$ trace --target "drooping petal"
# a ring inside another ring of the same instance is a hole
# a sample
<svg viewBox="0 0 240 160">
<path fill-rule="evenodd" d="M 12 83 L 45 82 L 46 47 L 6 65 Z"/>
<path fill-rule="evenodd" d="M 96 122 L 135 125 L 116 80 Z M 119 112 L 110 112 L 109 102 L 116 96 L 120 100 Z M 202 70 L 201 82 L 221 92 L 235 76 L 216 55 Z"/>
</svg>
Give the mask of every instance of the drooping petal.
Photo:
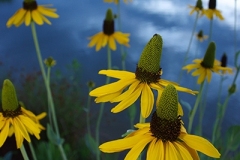
<svg viewBox="0 0 240 160">
<path fill-rule="evenodd" d="M 166 150 L 165 155 L 165 159 L 168 160 L 180 160 L 183 158 L 179 156 L 178 152 L 174 146 L 171 142 L 167 141 L 166 143 L 165 141 L 165 148 Z"/>
<path fill-rule="evenodd" d="M 109 94 L 102 96 L 97 97 L 95 100 L 96 103 L 104 102 L 108 102 L 108 101 L 112 102 L 113 99 L 117 97 L 121 94 L 123 90 L 120 90 L 114 93 Z"/>
<path fill-rule="evenodd" d="M 116 106 L 111 110 L 111 112 L 116 113 L 117 113 L 125 109 L 131 105 L 137 100 L 140 95 L 143 88 L 142 84 L 141 86 L 140 86 L 137 88 L 136 89 L 130 96 L 128 99 L 125 99 L 122 101 Z"/>
<path fill-rule="evenodd" d="M 142 139 L 139 139 L 139 140 L 128 153 L 125 158 L 125 160 L 133 160 L 137 159 L 139 155 L 140 155 L 142 151 L 148 143 L 154 139 L 154 137 L 152 136 L 146 136 Z"/>
<path fill-rule="evenodd" d="M 109 39 L 108 44 L 111 49 L 115 51 L 116 49 L 116 45 L 113 35 L 111 35 L 110 37 L 109 35 Z"/>
<path fill-rule="evenodd" d="M 187 149 L 187 150 L 190 154 L 193 159 L 194 160 L 200 160 L 199 156 L 198 155 L 197 151 L 191 148 L 186 144 L 183 142 L 175 142 L 177 143 Z"/>
<path fill-rule="evenodd" d="M 201 137 L 193 135 L 185 134 L 180 134 L 180 139 L 184 141 L 190 148 L 194 148 L 194 149 L 203 153 L 211 157 L 216 158 L 220 158 L 220 154 L 216 148 L 207 140 Z"/>
<path fill-rule="evenodd" d="M 103 41 L 106 35 L 102 33 L 102 34 L 99 35 L 98 40 L 96 43 L 96 51 L 99 51 L 102 47 L 106 47 L 104 46 L 103 45 Z"/>
<path fill-rule="evenodd" d="M 27 13 L 27 10 L 26 10 L 22 8 L 18 10 L 18 13 L 16 13 L 15 18 L 13 22 L 14 25 L 20 24 L 19 23 L 24 21 L 25 14 Z"/>
<path fill-rule="evenodd" d="M 27 11 L 25 18 L 25 25 L 28 26 L 29 26 L 32 19 L 31 16 L 31 12 L 29 11 Z"/>
<path fill-rule="evenodd" d="M 7 138 L 9 131 L 9 129 L 10 121 L 8 120 L 3 121 L 5 122 L 2 121 L 0 122 L 5 124 L 1 126 L 3 126 L 0 132 L 0 147 L 3 145 Z"/>
<path fill-rule="evenodd" d="M 137 135 L 127 138 L 116 140 L 104 143 L 103 144 L 99 146 L 99 149 L 103 152 L 108 153 L 112 153 L 121 151 L 132 148 L 137 143 L 141 140 L 145 138 L 145 135 Z"/>
<path fill-rule="evenodd" d="M 212 75 L 211 72 L 211 70 L 207 69 L 206 71 L 207 79 L 208 83 L 210 83 Z"/>
<path fill-rule="evenodd" d="M 13 124 L 15 132 L 17 130 L 19 130 L 22 136 L 29 142 L 31 142 L 29 135 L 27 131 L 27 130 L 24 125 L 19 118 L 20 117 L 15 117 L 13 120 Z"/>
<path fill-rule="evenodd" d="M 136 80 L 134 79 L 122 79 L 124 80 L 119 80 L 119 81 L 108 84 L 97 88 L 93 90 L 88 94 L 91 96 L 98 97 L 113 93 L 117 92 L 124 89 L 127 86 L 131 84 Z"/>
<path fill-rule="evenodd" d="M 58 14 L 54 13 L 55 9 L 54 11 L 46 9 L 44 6 L 39 5 L 37 9 L 41 14 L 52 18 L 57 18 L 60 16 Z"/>
<path fill-rule="evenodd" d="M 154 102 L 154 98 L 153 93 L 151 89 L 148 85 L 147 83 L 140 83 L 142 84 L 139 84 L 143 86 L 141 98 L 141 113 L 144 118 L 147 118 L 150 114 L 152 111 Z"/>
<path fill-rule="evenodd" d="M 41 17 L 40 13 L 36 10 L 32 10 L 31 15 L 32 13 L 32 18 L 36 24 L 41 25 L 43 24 L 43 19 Z"/>
<path fill-rule="evenodd" d="M 157 138 L 154 138 L 151 142 L 148 148 L 147 153 L 147 160 L 164 160 L 164 154 L 165 152 L 163 142 L 161 140 L 157 140 Z"/>
<path fill-rule="evenodd" d="M 89 41 L 88 47 L 92 47 L 97 44 L 98 40 L 102 37 L 103 32 L 100 32 L 89 38 L 90 39 L 90 43 Z"/>
<path fill-rule="evenodd" d="M 193 158 L 189 152 L 185 147 L 180 144 L 180 142 L 174 142 L 173 144 L 174 146 L 177 150 L 181 156 L 183 160 L 196 160 L 198 159 L 193 159 Z"/>
</svg>

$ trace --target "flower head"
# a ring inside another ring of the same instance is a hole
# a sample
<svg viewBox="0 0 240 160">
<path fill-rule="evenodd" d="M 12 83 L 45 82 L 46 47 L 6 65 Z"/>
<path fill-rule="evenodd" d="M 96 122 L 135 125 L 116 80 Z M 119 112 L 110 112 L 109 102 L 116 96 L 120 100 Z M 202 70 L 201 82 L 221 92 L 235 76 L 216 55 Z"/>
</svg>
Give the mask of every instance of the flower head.
<svg viewBox="0 0 240 160">
<path fill-rule="evenodd" d="M 108 9 L 106 13 L 106 17 L 103 24 L 103 32 L 100 32 L 89 38 L 90 40 L 90 44 L 89 42 L 88 47 L 92 47 L 96 45 L 96 51 L 99 51 L 101 48 L 106 46 L 107 45 L 109 46 L 111 50 L 116 50 L 116 45 L 115 40 L 120 44 L 122 45 L 129 46 L 129 35 L 131 34 L 126 33 L 118 32 L 120 31 L 115 32 L 114 25 L 114 20 L 113 15 L 111 9 Z"/>
<path fill-rule="evenodd" d="M 197 0 L 196 5 L 194 6 L 189 5 L 189 8 L 191 8 L 190 15 L 191 15 L 195 12 L 199 13 L 203 14 L 202 13 L 204 9 L 203 10 L 202 0 Z"/>
<path fill-rule="evenodd" d="M 197 34 L 196 36 L 199 41 L 202 42 L 208 38 L 208 36 L 203 34 L 203 31 L 201 29 Z"/>
<path fill-rule="evenodd" d="M 228 67 L 221 67 L 221 63 L 217 60 L 216 61 L 215 56 L 216 46 L 214 42 L 210 42 L 204 57 L 203 59 L 195 59 L 193 62 L 196 64 L 190 64 L 184 67 L 183 68 L 183 69 L 188 71 L 189 73 L 191 70 L 195 70 L 192 74 L 192 76 L 199 76 L 197 83 L 200 84 L 205 80 L 205 77 L 209 83 L 211 80 L 212 72 L 214 72 L 220 74 L 220 71 L 227 71 L 228 73 L 232 73 L 232 69 Z"/>
<path fill-rule="evenodd" d="M 31 141 L 29 134 L 30 134 L 34 135 L 37 139 L 41 139 L 39 135 L 41 130 L 39 124 L 27 115 L 30 115 L 36 117 L 33 113 L 23 108 L 18 102 L 14 86 L 13 85 L 9 79 L 5 80 L 3 84 L 2 95 L 2 107 L 3 111 L 1 112 L 0 113 L 0 147 L 3 145 L 8 135 L 10 135 L 12 131 L 13 132 L 15 133 L 15 137 L 17 146 L 17 148 L 20 148 L 22 144 L 25 138 L 28 142 L 32 142 Z"/>
<path fill-rule="evenodd" d="M 224 18 L 221 13 L 221 11 L 216 9 L 216 0 L 209 0 L 209 9 L 205 10 L 204 11 L 204 16 L 205 14 L 207 18 L 211 20 L 212 20 L 214 16 L 215 16 L 221 20 L 224 20 Z"/>
<path fill-rule="evenodd" d="M 34 0 L 25 0 L 23 3 L 23 7 L 18 10 L 7 22 L 7 27 L 12 27 L 10 26 L 14 25 L 17 27 L 19 27 L 24 21 L 26 26 L 29 26 L 32 21 L 39 25 L 43 25 L 44 23 L 44 22 L 50 25 L 52 23 L 45 17 L 57 18 L 60 16 L 54 12 L 56 12 L 56 9 L 48 7 L 52 5 L 38 5 L 36 1 Z"/>
<path fill-rule="evenodd" d="M 178 97 L 176 89 L 173 85 L 168 85 L 164 90 L 157 106 L 157 111 L 153 113 L 152 118 L 150 123 L 135 124 L 135 127 L 139 129 L 131 133 L 123 139 L 116 140 L 104 143 L 98 147 L 103 152 L 109 153 L 118 152 L 128 149 L 130 149 L 124 160 L 133 160 L 137 159 L 140 154 L 148 144 L 148 147 L 146 157 L 147 160 L 163 159 L 170 160 L 180 159 L 189 160 L 199 160 L 199 155 L 198 157 L 197 150 L 211 157 L 218 158 L 220 157 L 220 154 L 214 146 L 207 140 L 201 137 L 193 135 L 187 134 L 182 122 L 181 118 L 178 114 L 178 107 L 177 109 L 178 101 Z"/>
<path fill-rule="evenodd" d="M 160 35 L 155 34 L 145 47 L 143 51 L 136 69 L 136 72 L 134 73 L 126 71 L 112 70 L 101 70 L 98 74 L 103 74 L 111 77 L 119 79 L 117 82 L 111 83 L 100 87 L 95 89 L 90 92 L 90 96 L 98 97 L 94 101 L 98 103 L 101 102 L 121 102 L 110 111 L 116 113 L 120 112 L 130 106 L 141 96 L 141 113 L 144 118 L 148 117 L 152 111 L 154 102 L 154 97 L 152 89 L 158 90 L 158 99 L 159 99 L 164 88 L 169 84 L 174 85 L 178 91 L 181 91 L 193 94 L 197 93 L 189 89 L 178 86 L 178 84 L 160 78 L 162 74 L 162 70 L 160 67 L 160 62 L 162 50 L 162 39 Z M 128 87 L 127 91 L 125 89 Z"/>
<path fill-rule="evenodd" d="M 113 3 L 114 1 L 115 4 L 119 4 L 119 0 L 104 0 L 104 2 L 109 3 Z M 132 2 L 132 0 L 123 0 L 124 2 L 125 3 Z"/>
</svg>

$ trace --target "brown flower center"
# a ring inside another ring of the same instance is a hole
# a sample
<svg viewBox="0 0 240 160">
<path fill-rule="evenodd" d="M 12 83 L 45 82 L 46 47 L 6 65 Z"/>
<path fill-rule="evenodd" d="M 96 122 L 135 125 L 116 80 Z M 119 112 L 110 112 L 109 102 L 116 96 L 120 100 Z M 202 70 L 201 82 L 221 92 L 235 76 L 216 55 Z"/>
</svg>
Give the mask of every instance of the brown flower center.
<svg viewBox="0 0 240 160">
<path fill-rule="evenodd" d="M 142 82 L 150 84 L 151 83 L 157 83 L 160 79 L 161 74 L 162 76 L 162 71 L 161 67 L 157 73 L 152 73 L 145 70 L 139 67 L 137 67 L 136 69 L 135 76 L 136 74 L 136 79 L 137 79 Z"/>
<path fill-rule="evenodd" d="M 163 119 L 157 116 L 156 111 L 155 111 L 152 116 L 151 122 L 150 125 L 150 131 L 152 132 L 153 136 L 157 138 L 157 139 L 161 139 L 163 142 L 170 141 L 172 142 L 177 140 L 178 136 L 180 135 L 181 125 L 181 118 L 179 115 L 178 118 L 175 120 L 171 120 Z"/>
<path fill-rule="evenodd" d="M 103 27 L 103 32 L 105 35 L 109 35 L 109 36 L 113 34 L 115 30 L 114 29 L 114 21 L 113 20 L 109 21 L 108 20 L 104 20 Z"/>
<path fill-rule="evenodd" d="M 36 1 L 26 2 L 24 0 L 23 4 L 23 8 L 26 10 L 32 10 L 30 11 L 35 10 L 36 10 L 38 5 L 37 6 L 37 2 Z"/>
<path fill-rule="evenodd" d="M 17 109 L 13 111 L 12 110 L 8 110 L 2 111 L 3 115 L 5 118 L 10 117 L 12 118 L 17 117 L 17 116 L 22 114 L 21 106 L 19 105 Z"/>
</svg>

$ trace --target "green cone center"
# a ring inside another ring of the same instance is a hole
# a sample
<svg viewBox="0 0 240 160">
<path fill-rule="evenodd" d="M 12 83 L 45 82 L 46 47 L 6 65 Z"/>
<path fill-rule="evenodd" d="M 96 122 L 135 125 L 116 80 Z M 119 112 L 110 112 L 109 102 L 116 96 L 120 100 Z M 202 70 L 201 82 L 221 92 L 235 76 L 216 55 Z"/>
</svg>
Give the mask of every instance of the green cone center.
<svg viewBox="0 0 240 160">
<path fill-rule="evenodd" d="M 142 82 L 145 83 L 149 83 L 147 84 L 153 83 L 157 83 L 160 79 L 161 74 L 162 76 L 162 70 L 160 67 L 159 70 L 157 73 L 152 73 L 145 70 L 137 66 L 135 74 L 136 75 L 136 79 L 137 79 Z"/>
</svg>

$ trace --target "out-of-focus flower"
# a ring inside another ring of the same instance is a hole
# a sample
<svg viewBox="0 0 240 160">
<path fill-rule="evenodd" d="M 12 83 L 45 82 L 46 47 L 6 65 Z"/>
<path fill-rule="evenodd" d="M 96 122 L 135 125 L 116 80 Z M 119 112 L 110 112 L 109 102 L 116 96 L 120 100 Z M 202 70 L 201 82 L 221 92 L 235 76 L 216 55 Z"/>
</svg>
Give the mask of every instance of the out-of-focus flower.
<svg viewBox="0 0 240 160">
<path fill-rule="evenodd" d="M 48 7 L 52 5 L 37 5 L 37 2 L 34 0 L 30 1 L 24 1 L 23 4 L 23 8 L 20 8 L 7 22 L 7 27 L 12 27 L 10 26 L 14 25 L 17 27 L 19 27 L 24 21 L 26 26 L 29 26 L 32 20 L 33 21 L 39 25 L 43 25 L 44 23 L 44 22 L 50 25 L 52 23 L 45 17 L 57 18 L 60 16 L 54 12 L 56 12 L 56 9 L 54 8 L 50 8 Z"/>
<path fill-rule="evenodd" d="M 104 0 L 104 2 L 109 3 L 113 3 L 114 2 L 116 4 L 120 3 L 119 2 L 119 0 Z M 132 2 L 132 0 L 123 0 L 125 4 L 126 3 L 127 5 L 128 2 Z"/>
<path fill-rule="evenodd" d="M 106 17 L 103 24 L 103 32 L 100 32 L 89 38 L 90 40 L 90 44 L 89 42 L 88 47 L 91 47 L 96 46 L 96 51 L 99 51 L 101 48 L 106 46 L 107 45 L 109 46 L 111 50 L 116 50 L 116 45 L 115 41 L 122 45 L 129 46 L 129 38 L 130 34 L 128 33 L 124 33 L 117 31 L 116 33 L 114 27 L 114 22 L 113 15 L 111 9 L 108 9 L 106 15 Z"/>
<path fill-rule="evenodd" d="M 189 8 L 191 8 L 190 15 L 191 15 L 195 12 L 196 12 L 202 15 L 204 9 L 203 8 L 202 4 L 202 0 L 197 0 L 196 5 L 194 6 L 189 5 Z"/>
<path fill-rule="evenodd" d="M 28 142 L 32 142 L 31 141 L 29 134 L 34 135 L 37 139 L 41 139 L 39 135 L 41 130 L 39 126 L 39 123 L 31 119 L 28 115 L 32 115 L 36 117 L 33 113 L 23 108 L 18 102 L 14 86 L 13 85 L 10 80 L 6 79 L 8 80 L 4 80 L 2 92 L 2 107 L 3 111 L 1 112 L 0 113 L 0 148 L 4 143 L 8 135 L 12 133 L 9 132 L 14 132 L 17 146 L 17 148 L 20 148 L 22 144 L 25 138 Z M 13 127 L 12 129 L 10 128 Z"/>
<path fill-rule="evenodd" d="M 192 76 L 199 76 L 197 83 L 200 84 L 201 84 L 206 78 L 209 83 L 211 81 L 212 73 L 213 72 L 220 74 L 221 74 L 220 71 L 225 71 L 229 73 L 232 73 L 232 69 L 228 67 L 222 67 L 220 62 L 219 61 L 215 59 L 216 46 L 214 42 L 210 42 L 207 50 L 203 59 L 196 59 L 192 61 L 196 64 L 190 64 L 184 67 L 183 68 L 183 69 L 188 71 L 189 73 L 191 70 L 195 70 L 192 74 Z"/>
<path fill-rule="evenodd" d="M 160 67 L 160 61 L 162 49 L 162 39 L 160 35 L 155 34 L 145 47 L 143 51 L 137 66 L 136 72 L 134 73 L 126 71 L 112 70 L 101 70 L 98 74 L 103 74 L 111 77 L 119 79 L 118 81 L 99 87 L 93 90 L 89 93 L 91 97 L 92 96 L 97 97 L 94 101 L 98 103 L 101 102 L 121 102 L 110 111 L 116 113 L 120 112 L 130 106 L 141 96 L 141 113 L 144 118 L 148 117 L 152 111 L 154 102 L 154 98 L 153 94 L 152 89 L 158 90 L 158 99 L 159 99 L 164 88 L 169 84 L 175 85 L 176 90 L 186 92 L 191 94 L 195 94 L 196 92 L 186 88 L 181 87 L 177 84 L 160 78 L 162 74 L 162 70 Z M 129 88 L 126 90 L 124 89 Z"/>
<path fill-rule="evenodd" d="M 197 39 L 201 42 L 202 42 L 207 39 L 208 39 L 208 36 L 203 34 L 203 31 L 201 29 L 196 35 Z"/>
<path fill-rule="evenodd" d="M 221 11 L 216 9 L 216 0 L 209 0 L 209 9 L 205 10 L 204 11 L 204 16 L 205 14 L 207 18 L 211 20 L 212 20 L 214 16 L 215 16 L 221 20 L 224 20 L 224 18 L 221 13 Z"/>
<path fill-rule="evenodd" d="M 216 148 L 207 140 L 199 136 L 187 134 L 180 116 L 178 114 L 178 97 L 177 92 L 173 85 L 168 85 L 164 90 L 160 99 L 159 103 L 157 103 L 157 111 L 153 113 L 152 118 L 150 123 L 139 123 L 134 126 L 139 129 L 131 133 L 125 138 L 104 143 L 98 147 L 103 152 L 109 153 L 120 152 L 124 150 L 130 149 L 124 160 L 133 160 L 137 159 L 145 147 L 148 145 L 146 157 L 147 160 L 194 160 L 198 160 L 200 159 L 198 155 L 197 150 L 211 157 L 215 158 L 219 158 L 220 154 Z"/>
<path fill-rule="evenodd" d="M 52 67 L 56 65 L 56 60 L 55 60 L 51 57 L 50 57 L 46 59 L 45 58 L 44 63 L 45 63 L 47 67 Z"/>
</svg>

